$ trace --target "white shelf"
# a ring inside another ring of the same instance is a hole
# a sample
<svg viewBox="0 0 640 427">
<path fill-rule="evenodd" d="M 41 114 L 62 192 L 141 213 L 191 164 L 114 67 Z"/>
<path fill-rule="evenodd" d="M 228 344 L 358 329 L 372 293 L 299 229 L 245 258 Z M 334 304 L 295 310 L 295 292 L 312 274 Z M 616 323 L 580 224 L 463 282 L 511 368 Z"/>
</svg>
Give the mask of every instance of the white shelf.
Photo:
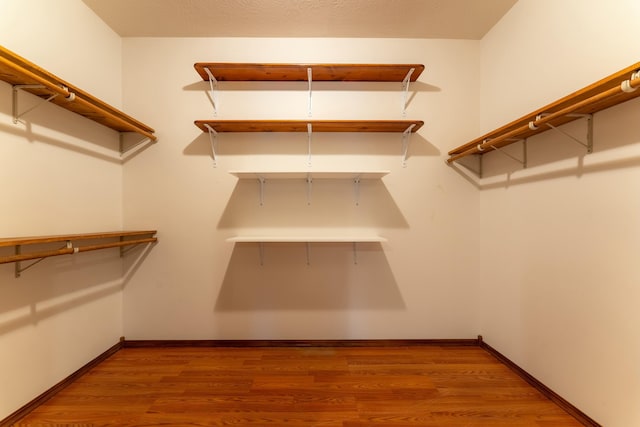
<svg viewBox="0 0 640 427">
<path fill-rule="evenodd" d="M 248 171 L 230 171 L 229 173 L 240 179 L 309 179 L 307 178 L 319 179 L 380 179 L 391 172 L 387 171 L 290 171 L 284 172 Z"/>
<path fill-rule="evenodd" d="M 383 237 L 372 235 L 367 236 L 235 236 L 227 239 L 227 242 L 242 243 L 368 243 L 385 242 L 388 240 Z"/>
</svg>

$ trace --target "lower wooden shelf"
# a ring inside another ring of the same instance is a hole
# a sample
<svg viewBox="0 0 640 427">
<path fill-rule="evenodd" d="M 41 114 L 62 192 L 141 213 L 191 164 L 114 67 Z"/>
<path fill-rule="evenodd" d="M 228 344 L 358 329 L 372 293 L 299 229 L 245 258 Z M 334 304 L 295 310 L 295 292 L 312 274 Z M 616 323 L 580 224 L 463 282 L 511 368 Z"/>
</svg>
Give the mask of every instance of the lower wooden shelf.
<svg viewBox="0 0 640 427">
<path fill-rule="evenodd" d="M 46 258 L 50 257 L 111 248 L 122 248 L 132 246 L 157 242 L 156 230 L 139 230 L 135 231 L 119 231 L 62 235 L 0 238 L 0 247 L 14 247 L 14 255 L 0 256 L 0 264 L 11 263 L 16 263 L 16 277 L 20 277 L 22 272 Z M 64 243 L 64 247 L 55 249 L 34 251 L 23 254 L 23 246 L 59 243 Z M 100 241 L 101 242 L 78 246 L 74 245 L 74 242 L 85 241 Z M 37 260 L 23 268 L 20 263 L 29 260 Z"/>
</svg>

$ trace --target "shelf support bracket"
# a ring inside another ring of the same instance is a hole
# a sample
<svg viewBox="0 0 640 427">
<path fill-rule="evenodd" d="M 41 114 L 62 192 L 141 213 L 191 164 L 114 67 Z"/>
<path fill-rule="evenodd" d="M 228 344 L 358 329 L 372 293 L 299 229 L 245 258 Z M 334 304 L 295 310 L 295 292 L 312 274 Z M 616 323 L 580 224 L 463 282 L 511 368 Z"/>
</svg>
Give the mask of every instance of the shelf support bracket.
<svg viewBox="0 0 640 427">
<path fill-rule="evenodd" d="M 45 99 L 41 98 L 37 104 L 21 113 L 18 110 L 18 94 L 20 90 L 32 88 L 35 89 L 44 88 L 44 85 L 30 84 L 25 84 L 23 85 L 13 85 L 12 102 L 12 107 L 13 123 L 18 124 L 20 117 L 24 116 L 24 115 L 49 102 L 58 96 L 57 92 Z M 75 99 L 75 94 L 71 94 L 69 100 Z"/>
<path fill-rule="evenodd" d="M 213 166 L 217 168 L 217 155 L 216 153 L 217 133 L 209 124 L 205 123 L 204 126 L 207 128 L 209 136 L 212 153 L 213 162 Z"/>
<path fill-rule="evenodd" d="M 307 166 L 310 167 L 312 166 L 312 148 L 311 150 L 312 144 L 312 138 L 313 132 L 312 125 L 311 123 L 307 123 L 308 144 L 308 151 Z"/>
<path fill-rule="evenodd" d="M 403 94 L 402 103 L 402 116 L 404 117 L 406 116 L 406 112 L 408 97 L 408 93 L 410 82 L 411 75 L 412 75 L 415 70 L 415 68 L 411 68 L 405 77 L 402 82 L 402 90 Z"/>
<path fill-rule="evenodd" d="M 355 202 L 356 206 L 359 206 L 360 192 L 360 185 L 361 179 L 360 175 L 359 175 L 354 178 L 354 194 Z"/>
<path fill-rule="evenodd" d="M 585 118 L 587 122 L 587 129 L 586 142 L 564 131 L 558 127 L 546 122 L 546 125 L 553 130 L 561 134 L 575 142 L 585 147 L 588 154 L 593 153 L 593 114 L 569 114 L 568 117 L 576 117 Z M 545 114 L 541 114 L 536 117 L 536 121 L 540 118 L 544 117 Z"/>
<path fill-rule="evenodd" d="M 15 261 L 15 278 L 21 278 L 21 273 L 25 271 L 39 263 L 47 257 L 43 257 L 37 259 L 31 263 L 24 267 L 22 267 L 22 261 Z M 74 254 L 78 252 L 78 248 L 73 248 L 72 242 L 69 239 L 64 246 L 59 249 L 74 249 Z M 21 245 L 15 245 L 15 255 L 21 255 Z"/>
<path fill-rule="evenodd" d="M 217 97 L 218 82 L 208 67 L 203 68 L 207 74 L 209 78 L 210 92 L 211 101 L 213 105 L 214 116 L 217 116 L 218 104 L 218 95 Z"/>
<path fill-rule="evenodd" d="M 260 186 L 260 206 L 263 206 L 264 204 L 264 191 L 265 183 L 266 181 L 264 177 L 260 176 L 259 175 L 258 179 Z"/>
<path fill-rule="evenodd" d="M 307 176 L 306 180 L 307 184 L 307 205 L 311 205 L 311 201 L 312 187 L 313 179 L 311 173 L 308 173 Z"/>
<path fill-rule="evenodd" d="M 312 68 L 308 66 L 307 70 L 308 84 L 308 116 L 312 118 Z"/>
<path fill-rule="evenodd" d="M 415 124 L 411 124 L 403 133 L 402 138 L 402 166 L 406 168 L 407 166 L 407 159 L 408 155 L 409 141 L 412 129 L 414 128 Z"/>
<path fill-rule="evenodd" d="M 151 141 L 151 139 L 147 137 L 145 137 L 139 141 L 126 148 L 125 147 L 125 135 L 129 134 L 133 134 L 135 132 L 120 132 L 119 135 L 119 152 L 121 157 L 125 155 L 126 153 L 147 142 Z"/>
<path fill-rule="evenodd" d="M 521 165 L 525 170 L 527 167 L 527 138 L 523 139 L 508 139 L 504 141 L 508 141 L 513 142 L 522 141 L 523 144 L 522 147 L 523 148 L 522 159 L 518 159 L 518 158 L 508 153 L 504 150 L 493 145 L 490 145 L 491 148 Z M 482 142 L 485 143 L 491 140 L 486 140 Z"/>
</svg>

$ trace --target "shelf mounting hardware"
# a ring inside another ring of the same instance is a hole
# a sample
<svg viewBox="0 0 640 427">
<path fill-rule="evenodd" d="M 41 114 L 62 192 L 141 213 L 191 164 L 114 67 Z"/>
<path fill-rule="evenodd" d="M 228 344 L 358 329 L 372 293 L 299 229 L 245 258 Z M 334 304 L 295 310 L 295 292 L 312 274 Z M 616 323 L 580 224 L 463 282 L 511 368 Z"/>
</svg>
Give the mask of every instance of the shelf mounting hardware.
<svg viewBox="0 0 640 427">
<path fill-rule="evenodd" d="M 633 72 L 629 80 L 626 80 L 621 83 L 621 87 L 622 91 L 628 93 L 633 92 L 639 87 L 633 87 L 632 84 L 631 80 L 636 80 L 640 79 L 640 70 L 635 70 L 637 71 Z"/>
<path fill-rule="evenodd" d="M 207 74 L 209 78 L 210 92 L 210 96 L 212 104 L 213 104 L 214 116 L 217 116 L 218 102 L 217 90 L 218 88 L 218 82 L 208 67 L 203 68 Z"/>
<path fill-rule="evenodd" d="M 360 175 L 359 175 L 354 178 L 354 192 L 355 202 L 356 206 L 359 206 L 360 192 L 360 185 L 361 179 Z"/>
<path fill-rule="evenodd" d="M 307 176 L 306 180 L 307 184 L 307 205 L 311 205 L 311 199 L 312 187 L 313 179 L 311 173 L 308 173 Z"/>
<path fill-rule="evenodd" d="M 45 259 L 49 254 L 37 259 L 25 267 L 22 267 L 22 261 L 15 261 L 15 278 L 21 278 L 21 273 L 34 266 Z M 64 246 L 55 251 L 57 253 L 62 254 L 77 253 L 79 248 L 74 248 L 71 241 L 67 240 Z M 21 245 L 15 245 L 15 255 L 17 256 L 21 255 Z"/>
<path fill-rule="evenodd" d="M 40 100 L 37 104 L 21 113 L 19 113 L 18 108 L 18 92 L 23 89 L 36 89 L 45 88 L 45 85 L 31 84 L 26 84 L 22 85 L 13 85 L 12 102 L 12 107 L 13 123 L 18 124 L 20 117 L 34 110 L 44 104 L 49 102 L 58 96 L 58 92 L 53 94 L 46 99 L 42 98 Z M 71 100 L 76 96 L 71 92 L 69 100 Z"/>
<path fill-rule="evenodd" d="M 408 97 L 408 93 L 410 82 L 411 75 L 412 75 L 415 70 L 415 68 L 410 68 L 410 69 L 405 77 L 402 82 L 402 89 L 403 93 L 402 104 L 402 116 L 404 117 L 406 116 L 406 112 Z"/>
<path fill-rule="evenodd" d="M 204 126 L 207 128 L 209 136 L 212 153 L 213 162 L 213 166 L 217 168 L 217 157 L 216 153 L 217 133 L 209 124 L 205 123 Z"/>
<path fill-rule="evenodd" d="M 412 129 L 415 127 L 415 124 L 411 124 L 403 133 L 402 138 L 402 166 L 406 168 L 407 166 L 407 162 L 409 142 L 410 137 Z"/>
<path fill-rule="evenodd" d="M 307 70 L 308 84 L 308 116 L 312 118 L 312 68 L 308 66 Z"/>
<path fill-rule="evenodd" d="M 503 156 L 507 157 L 521 165 L 525 170 L 527 167 L 527 139 L 508 139 L 504 140 L 514 143 L 520 141 L 523 143 L 522 148 L 523 152 L 522 153 L 522 160 L 508 153 L 501 148 L 497 147 L 493 145 L 489 145 L 492 149 L 502 154 Z M 481 143 L 478 146 L 479 151 L 484 151 Z M 490 142 L 490 138 L 483 141 L 483 144 Z"/>
<path fill-rule="evenodd" d="M 311 123 L 307 123 L 308 144 L 308 151 L 307 166 L 311 168 L 312 162 L 312 148 L 311 150 L 312 142 L 312 136 L 313 132 L 312 125 Z"/>
<path fill-rule="evenodd" d="M 260 186 L 260 206 L 263 206 L 264 204 L 264 191 L 265 183 L 266 181 L 264 177 L 260 176 L 259 175 L 258 179 Z"/>
<path fill-rule="evenodd" d="M 586 148 L 588 154 L 593 153 L 593 114 L 568 114 L 567 117 L 574 117 L 585 118 L 587 123 L 587 130 L 586 141 L 579 139 L 556 126 L 555 126 L 550 123 L 545 123 L 548 127 L 557 132 L 561 134 Z M 545 116 L 550 115 L 547 113 L 543 113 L 536 116 L 536 122 Z M 535 122 L 530 122 L 529 127 L 534 130 L 538 128 L 535 124 Z"/>
<path fill-rule="evenodd" d="M 134 132 L 119 132 L 119 152 L 121 157 L 123 156 L 128 152 L 141 145 L 147 142 L 151 141 L 151 139 L 145 136 L 144 138 L 137 142 L 132 144 L 132 145 L 125 148 L 125 135 L 132 134 L 138 134 Z"/>
</svg>

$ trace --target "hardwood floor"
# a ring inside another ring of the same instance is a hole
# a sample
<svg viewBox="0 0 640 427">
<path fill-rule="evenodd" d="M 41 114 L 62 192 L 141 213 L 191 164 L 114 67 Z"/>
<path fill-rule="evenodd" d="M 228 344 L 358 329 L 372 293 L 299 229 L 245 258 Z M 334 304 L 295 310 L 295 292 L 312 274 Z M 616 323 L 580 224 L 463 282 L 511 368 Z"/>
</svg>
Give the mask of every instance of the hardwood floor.
<svg viewBox="0 0 640 427">
<path fill-rule="evenodd" d="M 15 426 L 223 426 L 320 426 L 325 427 L 402 426 L 475 427 L 499 426 L 566 427 L 582 425 L 481 348 L 472 346 L 430 346 L 396 347 L 345 347 L 189 348 L 123 348 L 32 412 Z"/>
</svg>

